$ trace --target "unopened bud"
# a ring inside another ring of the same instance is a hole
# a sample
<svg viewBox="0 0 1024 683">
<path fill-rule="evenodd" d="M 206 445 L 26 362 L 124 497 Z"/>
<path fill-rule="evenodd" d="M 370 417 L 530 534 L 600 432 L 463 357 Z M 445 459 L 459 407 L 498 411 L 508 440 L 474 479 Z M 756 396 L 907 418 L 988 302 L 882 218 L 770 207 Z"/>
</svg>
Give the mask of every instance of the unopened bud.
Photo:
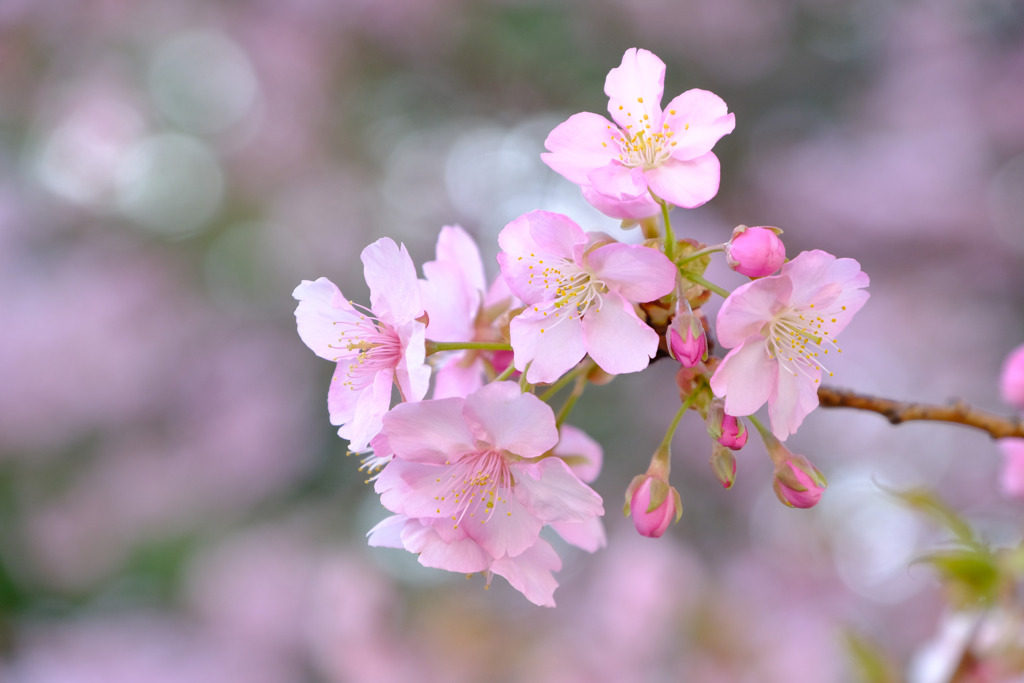
<svg viewBox="0 0 1024 683">
<path fill-rule="evenodd" d="M 706 424 L 709 436 L 723 446 L 733 450 L 740 450 L 746 443 L 749 435 L 743 423 L 735 417 L 724 413 L 724 401 L 720 398 L 714 398 L 708 408 Z"/>
<path fill-rule="evenodd" d="M 785 248 L 779 236 L 782 232 L 777 228 L 765 226 L 751 227 L 741 225 L 734 229 L 731 241 L 726 245 L 725 252 L 728 266 L 735 271 L 752 278 L 764 277 L 778 271 L 785 261 Z"/>
<path fill-rule="evenodd" d="M 636 529 L 642 536 L 659 538 L 674 521 L 678 521 L 682 513 L 681 499 L 675 488 L 670 486 L 665 479 L 649 474 L 635 476 L 626 492 L 626 502 L 624 508 L 624 514 L 632 516 Z"/>
<path fill-rule="evenodd" d="M 1001 393 L 1004 400 L 1019 411 L 1024 411 L 1024 345 L 1021 345 L 1009 354 L 1004 363 L 1001 373 Z"/>
<path fill-rule="evenodd" d="M 708 350 L 707 339 L 703 325 L 699 317 L 688 310 L 680 308 L 666 330 L 666 344 L 670 355 L 684 366 L 691 368 L 707 358 Z"/>
<path fill-rule="evenodd" d="M 789 456 L 782 461 L 777 463 L 774 475 L 773 488 L 779 500 L 788 507 L 811 508 L 819 502 L 827 485 L 824 475 L 804 457 L 787 452 Z"/>
<path fill-rule="evenodd" d="M 731 488 L 734 483 L 737 469 L 735 457 L 730 449 L 716 443 L 714 443 L 710 463 L 713 473 L 720 483 L 727 489 Z"/>
</svg>

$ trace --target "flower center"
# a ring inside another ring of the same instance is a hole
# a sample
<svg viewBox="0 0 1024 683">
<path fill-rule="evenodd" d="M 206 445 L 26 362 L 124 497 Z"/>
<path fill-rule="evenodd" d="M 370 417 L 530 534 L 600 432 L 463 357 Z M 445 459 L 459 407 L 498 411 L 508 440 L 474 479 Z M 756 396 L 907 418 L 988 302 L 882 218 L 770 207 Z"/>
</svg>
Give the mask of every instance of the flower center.
<svg viewBox="0 0 1024 683">
<path fill-rule="evenodd" d="M 442 498 L 450 498 L 455 502 L 456 510 L 452 517 L 456 530 L 463 519 L 480 517 L 480 523 L 483 524 L 490 520 L 499 505 L 507 505 L 509 496 L 514 486 L 514 481 L 506 457 L 497 450 L 491 448 L 466 457 L 452 469 L 450 487 Z"/>
<path fill-rule="evenodd" d="M 828 354 L 830 349 L 835 349 L 838 354 L 842 352 L 834 335 L 836 319 L 825 314 L 819 315 L 811 304 L 806 310 L 798 308 L 787 308 L 779 312 L 767 325 L 767 346 L 770 356 L 776 359 L 782 368 L 796 375 L 802 374 L 819 382 L 818 372 L 827 372 L 829 377 L 833 375 L 824 364 L 822 357 Z"/>
<path fill-rule="evenodd" d="M 397 366 L 402 357 L 402 348 L 400 339 L 396 331 L 388 325 L 373 317 L 371 311 L 371 315 L 355 313 L 343 320 L 333 322 L 335 329 L 340 331 L 337 344 L 329 346 L 342 352 L 334 360 L 341 364 L 348 360 L 345 370 L 343 384 L 353 390 L 359 390 L 368 386 L 379 371 Z"/>
<path fill-rule="evenodd" d="M 602 300 L 602 295 L 608 291 L 608 287 L 602 282 L 594 278 L 591 273 L 571 259 L 554 259 L 554 263 L 545 263 L 544 259 L 538 259 L 535 265 L 529 266 L 528 285 L 538 284 L 548 291 L 554 288 L 553 297 L 534 305 L 532 311 L 554 318 L 551 324 L 554 325 L 566 319 L 581 318 L 593 304 L 599 310 Z"/>
<path fill-rule="evenodd" d="M 619 159 L 624 165 L 631 168 L 640 167 L 646 170 L 659 166 L 669 158 L 671 151 L 670 147 L 675 144 L 670 139 L 673 134 L 665 123 L 663 131 L 652 131 L 649 126 L 630 137 L 619 137 L 618 141 L 620 150 Z"/>
</svg>

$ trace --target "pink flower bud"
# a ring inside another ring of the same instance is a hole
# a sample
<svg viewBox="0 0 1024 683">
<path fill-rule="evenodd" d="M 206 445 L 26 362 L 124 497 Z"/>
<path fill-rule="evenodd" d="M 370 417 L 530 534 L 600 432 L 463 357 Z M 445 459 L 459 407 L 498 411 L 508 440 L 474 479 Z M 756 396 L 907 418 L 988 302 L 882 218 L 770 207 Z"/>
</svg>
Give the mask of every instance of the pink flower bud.
<svg viewBox="0 0 1024 683">
<path fill-rule="evenodd" d="M 690 368 L 694 367 L 707 357 L 708 349 L 706 334 L 700 318 L 691 312 L 684 309 L 677 309 L 676 314 L 666 331 L 666 341 L 670 355 L 684 366 Z"/>
<path fill-rule="evenodd" d="M 730 489 L 734 483 L 737 469 L 735 457 L 730 449 L 718 444 L 714 444 L 710 461 L 711 467 L 715 476 L 726 489 Z"/>
<path fill-rule="evenodd" d="M 777 271 L 785 261 L 785 248 L 779 236 L 781 232 L 778 228 L 764 226 L 748 227 L 741 225 L 734 230 L 731 241 L 726 245 L 725 253 L 729 267 L 735 271 L 752 278 L 764 277 Z"/>
<path fill-rule="evenodd" d="M 1001 374 L 1001 393 L 1004 400 L 1018 410 L 1024 411 L 1024 345 L 1021 345 L 1011 352 L 1004 363 Z"/>
<path fill-rule="evenodd" d="M 773 488 L 779 500 L 788 507 L 811 508 L 819 502 L 827 485 L 825 478 L 807 459 L 789 452 L 789 457 L 783 462 L 776 465 Z"/>
<path fill-rule="evenodd" d="M 723 446 L 733 450 L 739 450 L 747 443 L 748 433 L 745 427 L 736 417 L 724 413 L 724 401 L 720 398 L 714 398 L 708 408 L 706 425 L 709 436 Z"/>
<path fill-rule="evenodd" d="M 665 479 L 648 474 L 635 477 L 626 492 L 627 500 L 623 513 L 633 516 L 634 526 L 641 535 L 654 538 L 661 537 L 673 521 L 678 521 L 682 513 L 681 501 L 678 492 Z"/>
<path fill-rule="evenodd" d="M 1000 476 L 1001 491 L 1008 497 L 1018 499 L 1024 499 L 1024 439 L 1006 438 L 998 441 L 1003 457 L 1003 464 Z"/>
</svg>

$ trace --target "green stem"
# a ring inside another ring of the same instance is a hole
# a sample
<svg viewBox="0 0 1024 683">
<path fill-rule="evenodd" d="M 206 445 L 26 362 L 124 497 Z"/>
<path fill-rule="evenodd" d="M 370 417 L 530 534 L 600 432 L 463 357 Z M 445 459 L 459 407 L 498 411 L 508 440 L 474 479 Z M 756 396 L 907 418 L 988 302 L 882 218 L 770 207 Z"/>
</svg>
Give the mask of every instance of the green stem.
<svg viewBox="0 0 1024 683">
<path fill-rule="evenodd" d="M 680 266 L 684 264 L 697 259 L 705 255 L 711 254 L 725 250 L 726 244 L 724 244 L 710 246 L 699 250 L 677 260 L 676 264 Z"/>
<path fill-rule="evenodd" d="M 691 406 L 697 397 L 698 391 L 693 391 L 684 401 L 671 422 L 664 438 L 659 447 L 659 451 L 668 451 L 672 439 L 680 421 L 683 416 Z"/>
<path fill-rule="evenodd" d="M 560 428 L 568 416 L 577 401 L 582 394 L 587 382 L 585 374 L 576 376 L 576 382 L 572 392 L 560 410 L 556 418 L 556 427 Z"/>
<path fill-rule="evenodd" d="M 676 240 L 671 225 L 669 204 L 663 200 L 659 200 L 662 210 L 662 215 L 665 228 L 665 254 L 670 260 L 674 260 L 674 255 L 676 244 Z"/>
<path fill-rule="evenodd" d="M 546 402 L 578 376 L 582 374 L 587 375 L 593 367 L 594 363 L 588 359 L 583 363 L 564 375 L 539 396 L 540 399 Z"/>
<path fill-rule="evenodd" d="M 703 276 L 693 273 L 681 272 L 681 274 L 686 278 L 696 283 L 725 298 L 729 296 L 730 292 L 706 280 Z"/>
<path fill-rule="evenodd" d="M 754 426 L 758 431 L 761 437 L 767 445 L 777 440 L 775 436 L 771 432 L 755 415 L 748 415 L 747 418 Z"/>
<path fill-rule="evenodd" d="M 493 381 L 503 381 L 508 379 L 515 370 L 514 364 L 510 363 L 507 368 L 497 375 Z"/>
<path fill-rule="evenodd" d="M 439 342 L 431 340 L 426 340 L 426 356 L 443 351 L 475 349 L 480 350 L 508 351 L 513 350 L 509 344 L 502 342 Z"/>
</svg>

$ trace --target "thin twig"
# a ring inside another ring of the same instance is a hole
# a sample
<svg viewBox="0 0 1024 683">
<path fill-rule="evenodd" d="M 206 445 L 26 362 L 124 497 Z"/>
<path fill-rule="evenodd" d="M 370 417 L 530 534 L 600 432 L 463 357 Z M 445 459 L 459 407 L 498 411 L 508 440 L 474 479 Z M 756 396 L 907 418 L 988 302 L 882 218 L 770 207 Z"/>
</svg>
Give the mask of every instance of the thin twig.
<svg viewBox="0 0 1024 683">
<path fill-rule="evenodd" d="M 821 406 L 829 408 L 850 408 L 875 412 L 884 416 L 893 425 L 918 420 L 948 422 L 972 427 L 986 432 L 994 439 L 1011 437 L 1024 438 L 1024 425 L 1019 417 L 1010 418 L 978 409 L 963 401 L 957 400 L 945 405 L 897 401 L 824 386 L 818 388 L 818 397 Z"/>
</svg>

